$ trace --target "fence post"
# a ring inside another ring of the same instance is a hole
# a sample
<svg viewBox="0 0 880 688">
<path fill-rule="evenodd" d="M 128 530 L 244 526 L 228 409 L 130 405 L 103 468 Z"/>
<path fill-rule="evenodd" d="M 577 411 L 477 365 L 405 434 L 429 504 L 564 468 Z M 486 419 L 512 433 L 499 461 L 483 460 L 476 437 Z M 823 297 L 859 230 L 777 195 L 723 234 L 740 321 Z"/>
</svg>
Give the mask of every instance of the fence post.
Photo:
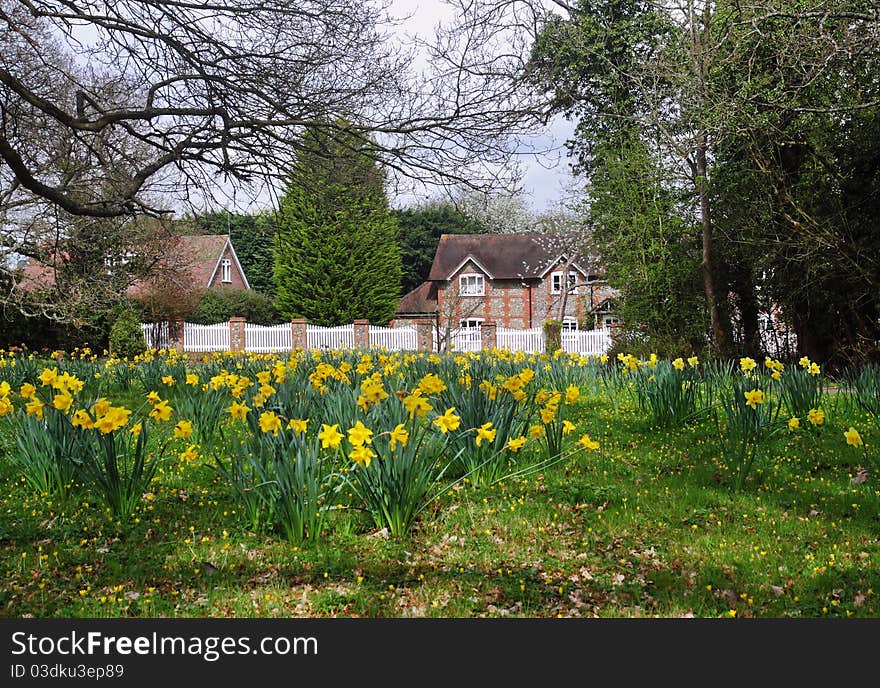
<svg viewBox="0 0 880 688">
<path fill-rule="evenodd" d="M 181 353 L 185 350 L 184 331 L 184 322 L 179 318 L 172 318 L 168 323 L 169 348 Z"/>
<path fill-rule="evenodd" d="M 369 329 L 370 325 L 369 320 L 365 319 L 357 319 L 353 321 L 354 335 L 354 349 L 368 349 L 370 345 Z"/>
<path fill-rule="evenodd" d="M 291 320 L 292 346 L 293 351 L 300 349 L 304 350 L 308 348 L 307 333 L 307 320 L 304 318 L 296 318 Z"/>
<path fill-rule="evenodd" d="M 246 334 L 245 329 L 246 319 L 242 317 L 231 317 L 229 321 L 230 335 L 230 351 L 244 351 L 246 347 Z"/>
<path fill-rule="evenodd" d="M 497 348 L 497 324 L 493 321 L 486 321 L 482 323 L 480 330 L 480 335 L 481 349 L 484 351 L 490 351 Z"/>
<path fill-rule="evenodd" d="M 417 349 L 420 351 L 433 351 L 434 345 L 434 324 L 433 320 L 416 320 L 414 324 L 417 332 Z"/>
</svg>

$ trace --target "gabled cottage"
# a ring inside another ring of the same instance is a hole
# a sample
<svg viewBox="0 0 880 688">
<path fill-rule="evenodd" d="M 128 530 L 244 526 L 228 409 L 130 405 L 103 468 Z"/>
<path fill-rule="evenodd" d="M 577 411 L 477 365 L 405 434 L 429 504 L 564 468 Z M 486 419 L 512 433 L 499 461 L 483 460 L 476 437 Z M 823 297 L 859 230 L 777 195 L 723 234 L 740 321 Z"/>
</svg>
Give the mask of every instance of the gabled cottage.
<svg viewBox="0 0 880 688">
<path fill-rule="evenodd" d="M 617 319 L 612 310 L 614 290 L 607 286 L 596 257 L 582 254 L 577 248 L 578 242 L 561 235 L 532 233 L 499 235 L 442 235 L 426 282 L 402 298 L 396 320 L 431 317 L 436 319 L 440 327 L 466 328 L 477 327 L 484 321 L 491 320 L 501 327 L 527 329 L 540 326 L 547 320 L 562 317 L 564 330 L 591 329 L 616 323 Z"/>
<path fill-rule="evenodd" d="M 140 298 L 157 289 L 192 292 L 197 292 L 215 288 L 250 289 L 249 283 L 229 237 L 225 235 L 173 235 L 156 242 L 144 256 L 135 248 L 105 257 L 105 267 L 109 272 L 135 258 L 149 261 L 151 275 L 130 284 L 125 291 L 127 295 L 134 298 Z M 39 289 L 51 288 L 55 282 L 55 272 L 51 266 L 30 259 L 24 267 L 18 288 L 31 291 Z"/>
</svg>

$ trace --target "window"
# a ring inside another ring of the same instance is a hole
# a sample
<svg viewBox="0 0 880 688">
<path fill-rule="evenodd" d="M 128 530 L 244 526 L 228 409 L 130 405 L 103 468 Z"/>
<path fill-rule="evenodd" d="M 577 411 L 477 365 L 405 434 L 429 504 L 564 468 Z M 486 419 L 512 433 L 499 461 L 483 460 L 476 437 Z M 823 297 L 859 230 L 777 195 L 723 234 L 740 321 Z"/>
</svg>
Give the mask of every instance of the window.
<svg viewBox="0 0 880 688">
<path fill-rule="evenodd" d="M 562 289 L 564 272 L 559 271 L 551 273 L 551 293 L 556 294 L 562 293 Z M 577 275 L 574 271 L 570 271 L 567 273 L 568 279 L 568 293 L 575 294 L 578 292 L 577 286 Z"/>
<path fill-rule="evenodd" d="M 483 319 L 479 318 L 468 318 L 460 320 L 460 325 L 459 325 L 461 329 L 476 329 L 480 328 L 483 321 Z"/>
<path fill-rule="evenodd" d="M 485 293 L 485 284 L 483 274 L 467 273 L 459 276 L 459 292 L 461 296 L 483 296 Z"/>
<path fill-rule="evenodd" d="M 609 315 L 603 316 L 603 327 L 607 328 L 620 322 L 619 318 Z"/>
<path fill-rule="evenodd" d="M 135 255 L 132 251 L 126 251 L 120 254 L 111 254 L 105 255 L 104 260 L 105 271 L 108 275 L 111 274 L 118 269 L 127 265 L 134 259 Z"/>
<path fill-rule="evenodd" d="M 578 331 L 579 328 L 577 319 L 573 317 L 565 317 L 562 322 L 561 332 L 571 332 Z"/>
<path fill-rule="evenodd" d="M 231 283 L 231 259 L 223 259 L 221 262 L 221 282 L 226 283 Z"/>
</svg>

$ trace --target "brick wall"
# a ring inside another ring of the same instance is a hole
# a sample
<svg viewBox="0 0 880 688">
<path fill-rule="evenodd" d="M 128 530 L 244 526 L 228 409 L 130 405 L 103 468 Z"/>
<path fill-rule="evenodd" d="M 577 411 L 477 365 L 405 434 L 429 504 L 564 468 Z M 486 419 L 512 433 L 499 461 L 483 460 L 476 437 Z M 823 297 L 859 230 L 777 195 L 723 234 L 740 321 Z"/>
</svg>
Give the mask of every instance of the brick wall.
<svg viewBox="0 0 880 688">
<path fill-rule="evenodd" d="M 245 283 L 242 275 L 233 257 L 231 249 L 227 245 L 210 285 L 211 288 L 217 287 L 239 289 L 245 289 Z M 226 283 L 222 282 L 222 260 L 227 259 L 231 261 L 231 282 Z"/>
<path fill-rule="evenodd" d="M 558 317 L 563 294 L 552 294 L 551 270 L 543 280 L 490 280 L 473 261 L 468 261 L 447 281 L 439 284 L 437 292 L 440 327 L 457 327 L 462 319 L 473 318 L 496 322 L 498 327 L 524 329 L 541 326 L 545 320 Z M 591 285 L 579 285 L 577 294 L 569 294 L 566 305 L 565 316 L 578 318 L 587 327 L 592 327 L 592 318 L 587 316 L 588 312 L 604 299 L 615 295 L 615 291 L 602 282 Z M 484 274 L 485 295 L 481 296 L 459 296 L 459 276 L 464 273 Z"/>
</svg>

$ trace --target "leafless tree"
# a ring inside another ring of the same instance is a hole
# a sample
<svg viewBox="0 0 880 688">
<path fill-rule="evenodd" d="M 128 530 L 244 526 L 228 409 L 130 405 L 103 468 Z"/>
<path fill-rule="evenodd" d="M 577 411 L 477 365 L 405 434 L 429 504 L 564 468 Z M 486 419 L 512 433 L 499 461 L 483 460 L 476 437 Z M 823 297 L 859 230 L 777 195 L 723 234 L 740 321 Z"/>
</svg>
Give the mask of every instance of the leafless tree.
<svg viewBox="0 0 880 688">
<path fill-rule="evenodd" d="M 245 0 L 199 3 L 175 0 L 1 0 L 0 62 L 0 198 L 22 189 L 72 214 L 111 217 L 139 211 L 158 213 L 169 208 L 144 194 L 163 172 L 174 171 L 174 188 L 184 196 L 223 180 L 247 185 L 284 175 L 295 155 L 302 126 L 324 121 L 331 130 L 337 116 L 347 116 L 374 137 L 377 156 L 402 177 L 473 183 L 496 180 L 513 145 L 508 138 L 538 124 L 542 114 L 528 91 L 518 88 L 530 36 L 538 26 L 536 10 L 463 2 L 456 25 L 439 29 L 430 50 L 429 72 L 416 77 L 409 68 L 413 53 L 389 36 L 388 6 L 359 0 Z M 86 199 L 34 149 L 30 124 L 45 122 L 49 140 L 62 130 L 79 153 L 99 163 L 129 157 L 126 145 L 134 142 L 150 151 L 146 158 L 133 161 L 127 177 Z"/>
</svg>

